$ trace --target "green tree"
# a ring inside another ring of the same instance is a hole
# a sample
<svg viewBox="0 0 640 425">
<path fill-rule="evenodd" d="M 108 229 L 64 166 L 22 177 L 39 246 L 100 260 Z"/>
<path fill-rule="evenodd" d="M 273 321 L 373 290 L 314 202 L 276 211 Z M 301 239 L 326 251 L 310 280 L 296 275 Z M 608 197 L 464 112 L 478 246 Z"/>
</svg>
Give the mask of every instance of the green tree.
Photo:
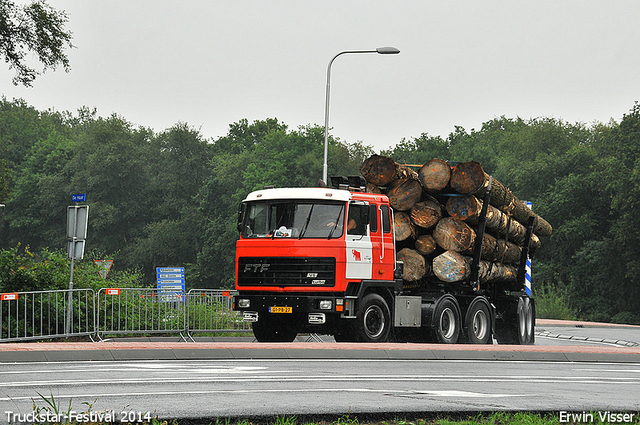
<svg viewBox="0 0 640 425">
<path fill-rule="evenodd" d="M 33 53 L 43 65 L 43 72 L 49 69 L 55 70 L 60 65 L 68 72 L 70 68 L 68 59 L 64 49 L 73 47 L 71 43 L 72 33 L 64 28 L 69 19 L 64 11 L 58 11 L 52 8 L 44 0 L 34 0 L 29 5 L 19 6 L 12 1 L 4 0 L 0 4 L 0 53 L 9 65 L 9 69 L 16 69 L 16 74 L 12 81 L 14 85 L 31 86 L 39 73 L 27 64 L 27 54 Z"/>
<path fill-rule="evenodd" d="M 140 265 L 149 277 L 155 277 L 155 267 L 164 266 L 185 266 L 190 275 L 190 265 L 196 262 L 197 254 L 201 248 L 201 241 L 204 230 L 204 221 L 197 211 L 199 202 L 198 197 L 205 179 L 209 174 L 209 164 L 211 157 L 211 145 L 204 140 L 198 130 L 194 129 L 183 123 L 179 123 L 151 139 L 149 156 L 147 160 L 151 163 L 148 183 L 150 187 L 149 194 L 154 199 L 150 205 L 152 209 L 149 220 L 126 251 L 129 263 Z"/>
<path fill-rule="evenodd" d="M 439 136 L 430 136 L 426 133 L 422 133 L 419 137 L 408 140 L 404 138 L 391 149 L 382 151 L 380 154 L 391 157 L 398 163 L 405 164 L 421 165 L 432 159 L 437 158 L 447 161 L 451 160 L 449 149 L 449 142 L 444 140 Z"/>
</svg>

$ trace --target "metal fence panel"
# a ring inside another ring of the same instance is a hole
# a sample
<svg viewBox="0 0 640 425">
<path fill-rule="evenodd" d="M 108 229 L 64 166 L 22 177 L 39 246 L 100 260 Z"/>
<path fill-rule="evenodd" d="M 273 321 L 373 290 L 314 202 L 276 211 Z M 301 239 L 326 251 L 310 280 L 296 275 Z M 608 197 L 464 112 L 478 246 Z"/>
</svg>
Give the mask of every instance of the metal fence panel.
<svg viewBox="0 0 640 425">
<path fill-rule="evenodd" d="M 69 290 L 34 291 L 3 294 L 0 300 L 0 342 L 40 339 L 75 336 L 90 335 L 94 333 L 95 307 L 95 292 L 90 289 L 75 289 Z"/>
<path fill-rule="evenodd" d="M 237 312 L 233 311 L 232 306 L 232 298 L 236 291 L 205 289 L 192 289 L 187 293 L 188 303 L 188 330 L 189 334 L 196 332 L 208 332 L 212 333 L 233 332 L 251 332 L 251 327 L 250 323 L 244 322 Z"/>
<path fill-rule="evenodd" d="M 102 288 L 96 293 L 90 289 L 36 291 L 2 294 L 0 301 L 0 342 L 92 335 L 96 335 L 100 339 L 107 335 L 177 333 L 181 335 L 194 333 L 251 332 L 251 325 L 243 320 L 232 308 L 232 298 L 236 291 L 205 289 L 193 289 L 186 293 L 168 294 L 154 288 Z M 69 299 L 72 305 L 69 310 Z"/>
<path fill-rule="evenodd" d="M 96 331 L 97 336 L 101 338 L 105 335 L 127 334 L 172 333 L 183 333 L 186 329 L 187 298 L 183 292 L 167 294 L 157 289 L 139 288 L 103 288 L 98 291 L 96 306 L 97 310 Z"/>
</svg>

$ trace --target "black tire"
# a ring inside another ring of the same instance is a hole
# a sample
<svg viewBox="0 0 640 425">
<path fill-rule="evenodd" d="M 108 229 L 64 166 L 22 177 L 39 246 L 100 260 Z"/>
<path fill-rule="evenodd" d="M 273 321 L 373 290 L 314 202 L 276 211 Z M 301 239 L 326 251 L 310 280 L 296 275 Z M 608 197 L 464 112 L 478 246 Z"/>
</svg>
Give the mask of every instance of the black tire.
<svg viewBox="0 0 640 425">
<path fill-rule="evenodd" d="M 457 304 L 453 298 L 449 296 L 443 296 L 437 301 L 434 313 L 432 325 L 438 343 L 453 344 L 457 343 L 460 336 L 461 326 L 461 314 Z"/>
<path fill-rule="evenodd" d="M 518 301 L 517 314 L 518 343 L 522 345 L 529 345 L 534 343 L 534 330 L 535 322 L 533 305 L 529 297 L 520 297 Z"/>
<path fill-rule="evenodd" d="M 260 342 L 290 342 L 294 341 L 297 335 L 297 331 L 291 328 L 283 322 L 270 319 L 267 317 L 261 317 L 258 321 L 252 323 L 252 328 L 255 338 Z"/>
<path fill-rule="evenodd" d="M 390 311 L 387 303 L 383 297 L 374 293 L 367 295 L 363 298 L 359 309 L 357 313 L 357 323 L 355 331 L 355 336 L 358 341 L 363 342 L 383 342 L 387 340 L 391 328 Z"/>
<path fill-rule="evenodd" d="M 490 344 L 492 341 L 492 326 L 491 311 L 488 303 L 484 297 L 476 297 L 471 303 L 465 315 L 465 319 L 466 341 L 472 344 Z"/>
<path fill-rule="evenodd" d="M 530 345 L 534 343 L 535 335 L 534 336 L 535 324 L 535 320 L 534 309 L 532 300 L 528 297 L 521 298 L 524 305 L 524 324 L 525 328 L 524 331 L 525 337 L 524 344 Z"/>
</svg>

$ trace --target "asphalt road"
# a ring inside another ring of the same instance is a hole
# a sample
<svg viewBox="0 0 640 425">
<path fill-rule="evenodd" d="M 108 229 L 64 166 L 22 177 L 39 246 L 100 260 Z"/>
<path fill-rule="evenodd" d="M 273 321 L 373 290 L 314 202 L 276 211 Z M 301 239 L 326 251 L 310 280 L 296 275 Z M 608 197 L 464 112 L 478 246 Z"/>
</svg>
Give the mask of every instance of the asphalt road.
<svg viewBox="0 0 640 425">
<path fill-rule="evenodd" d="M 114 413 L 114 420 L 143 418 L 146 412 L 163 419 L 176 418 L 217 418 L 286 415 L 307 416 L 334 415 L 334 420 L 345 414 L 383 414 L 386 419 L 437 412 L 516 411 L 527 410 L 561 412 L 640 411 L 640 327 L 617 326 L 547 321 L 538 324 L 535 346 L 479 346 L 423 344 L 338 344 L 330 342 L 301 342 L 289 344 L 258 344 L 247 338 L 233 341 L 202 339 L 197 344 L 150 338 L 133 340 L 122 338 L 100 343 L 34 343 L 0 344 L 0 423 L 15 422 L 32 411 L 34 403 L 42 413 L 53 412 L 52 402 L 59 411 Z M 319 341 L 301 335 L 299 341 Z"/>
<path fill-rule="evenodd" d="M 445 360 L 314 360 L 232 360 L 22 363 L 2 366 L 0 389 L 2 423 L 7 423 L 13 412 L 31 412 L 33 403 L 46 409 L 48 399 L 60 405 L 63 412 L 70 406 L 76 412 L 86 411 L 89 403 L 93 412 L 112 411 L 120 418 L 120 412 L 133 412 L 135 418 L 148 412 L 162 419 L 176 418 L 212 418 L 297 415 L 298 416 L 359 414 L 414 415 L 419 412 L 465 412 L 504 410 L 553 411 L 640 411 L 640 364 L 619 363 Z"/>
</svg>

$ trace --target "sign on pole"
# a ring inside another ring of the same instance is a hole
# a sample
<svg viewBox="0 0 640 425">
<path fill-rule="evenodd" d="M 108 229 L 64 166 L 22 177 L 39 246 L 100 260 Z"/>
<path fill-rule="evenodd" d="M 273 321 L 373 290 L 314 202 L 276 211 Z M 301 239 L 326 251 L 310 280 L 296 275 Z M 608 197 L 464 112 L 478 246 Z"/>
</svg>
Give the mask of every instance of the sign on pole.
<svg viewBox="0 0 640 425">
<path fill-rule="evenodd" d="M 85 240 L 68 240 L 68 257 L 71 259 L 83 259 L 84 254 Z"/>
<path fill-rule="evenodd" d="M 73 206 L 68 206 L 67 225 L 67 238 L 71 239 L 75 238 L 80 239 L 86 239 L 87 235 L 88 212 L 89 206 Z"/>
<path fill-rule="evenodd" d="M 86 194 L 76 194 L 72 195 L 72 202 L 85 202 L 86 200 Z"/>
<path fill-rule="evenodd" d="M 99 273 L 102 278 L 106 279 L 107 276 L 113 264 L 113 260 L 94 260 L 94 263 L 100 268 Z"/>
<path fill-rule="evenodd" d="M 180 301 L 183 299 L 183 295 L 185 291 L 185 276 L 183 267 L 157 267 L 157 288 L 160 292 L 162 301 L 168 302 L 169 301 Z"/>
</svg>

